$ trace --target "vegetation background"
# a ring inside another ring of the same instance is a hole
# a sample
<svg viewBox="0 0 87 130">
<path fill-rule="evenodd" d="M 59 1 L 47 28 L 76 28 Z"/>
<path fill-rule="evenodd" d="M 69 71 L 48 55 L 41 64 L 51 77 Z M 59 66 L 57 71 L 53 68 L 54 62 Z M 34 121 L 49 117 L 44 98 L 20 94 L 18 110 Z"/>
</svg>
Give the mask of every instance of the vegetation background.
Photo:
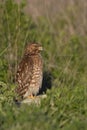
<svg viewBox="0 0 87 130">
<path fill-rule="evenodd" d="M 33 130 L 78 130 L 87 130 L 87 1 L 85 0 L 31 0 L 26 1 L 24 0 L 17 1 L 9 0 L 0 0 L 0 61 L 0 130 L 22 130 L 26 129 Z M 31 41 L 40 42 L 44 48 L 44 52 L 42 53 L 44 62 L 44 78 L 43 83 L 46 89 L 42 92 L 46 92 L 47 98 L 42 100 L 40 105 L 38 107 L 34 104 L 30 105 L 25 105 L 18 106 L 14 103 L 13 99 L 15 95 L 14 90 L 16 86 L 14 79 L 15 74 L 17 69 L 17 66 L 23 53 L 24 47 L 27 42 L 33 42 Z"/>
</svg>

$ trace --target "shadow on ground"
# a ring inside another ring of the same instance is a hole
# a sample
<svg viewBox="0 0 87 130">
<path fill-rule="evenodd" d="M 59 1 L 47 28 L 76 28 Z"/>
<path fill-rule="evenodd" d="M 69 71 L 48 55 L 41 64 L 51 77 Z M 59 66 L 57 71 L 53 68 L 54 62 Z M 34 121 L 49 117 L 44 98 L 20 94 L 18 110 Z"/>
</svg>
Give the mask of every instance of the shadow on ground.
<svg viewBox="0 0 87 130">
<path fill-rule="evenodd" d="M 51 89 L 52 87 L 53 76 L 52 76 L 51 72 L 47 71 L 46 70 L 43 74 L 43 78 L 41 90 L 40 88 L 38 95 L 45 93 L 46 93 L 47 89 Z"/>
</svg>

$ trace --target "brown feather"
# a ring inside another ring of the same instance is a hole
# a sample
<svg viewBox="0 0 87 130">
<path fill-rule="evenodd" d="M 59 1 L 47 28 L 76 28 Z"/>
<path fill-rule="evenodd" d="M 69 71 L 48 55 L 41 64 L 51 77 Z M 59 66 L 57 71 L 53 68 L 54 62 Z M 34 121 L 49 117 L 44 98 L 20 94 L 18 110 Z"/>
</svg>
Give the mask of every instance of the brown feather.
<svg viewBox="0 0 87 130">
<path fill-rule="evenodd" d="M 37 44 L 30 44 L 32 45 L 27 45 L 27 47 L 26 47 L 24 55 L 20 63 L 19 64 L 16 76 L 16 80 L 18 84 L 18 88 L 17 86 L 16 91 L 20 97 L 21 96 L 26 97 L 31 94 L 35 94 L 36 95 L 38 93 L 41 86 L 42 80 L 42 69 L 43 67 L 42 58 L 40 54 L 40 52 L 41 46 Z"/>
</svg>

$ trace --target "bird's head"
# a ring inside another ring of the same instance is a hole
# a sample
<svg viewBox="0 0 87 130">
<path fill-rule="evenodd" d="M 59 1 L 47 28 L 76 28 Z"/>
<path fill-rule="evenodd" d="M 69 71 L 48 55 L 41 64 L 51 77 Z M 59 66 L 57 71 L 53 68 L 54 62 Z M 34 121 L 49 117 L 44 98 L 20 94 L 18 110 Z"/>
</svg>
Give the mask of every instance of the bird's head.
<svg viewBox="0 0 87 130">
<path fill-rule="evenodd" d="M 28 55 L 32 55 L 40 53 L 43 49 L 41 45 L 36 43 L 30 43 L 32 44 L 28 44 L 25 49 L 25 53 L 23 54 Z"/>
</svg>

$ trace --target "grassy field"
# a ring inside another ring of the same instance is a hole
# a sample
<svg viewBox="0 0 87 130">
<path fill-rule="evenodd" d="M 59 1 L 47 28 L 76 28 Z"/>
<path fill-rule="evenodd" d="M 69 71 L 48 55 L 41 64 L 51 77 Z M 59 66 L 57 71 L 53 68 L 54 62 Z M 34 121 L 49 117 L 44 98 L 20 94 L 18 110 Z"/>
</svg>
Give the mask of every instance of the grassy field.
<svg viewBox="0 0 87 130">
<path fill-rule="evenodd" d="M 31 11 L 30 5 L 34 3 L 31 2 L 29 6 L 29 10 L 24 0 L 19 4 L 16 3 L 11 0 L 3 0 L 0 4 L 0 130 L 27 130 L 25 129 L 34 130 L 86 130 L 87 128 L 87 67 L 87 27 L 86 29 L 87 23 L 87 4 L 86 0 L 71 0 L 69 3 L 69 0 L 63 1 L 62 3 L 58 0 L 54 0 L 54 4 L 51 0 L 50 3 L 38 3 L 40 4 L 35 3 Z M 42 53 L 44 64 L 43 92 L 41 93 L 46 93 L 47 98 L 41 100 L 41 104 L 37 106 L 34 104 L 29 105 L 25 104 L 20 105 L 16 105 L 13 99 L 15 95 L 14 90 L 16 86 L 14 79 L 15 74 L 17 69 L 17 66 L 23 54 L 24 46 L 29 42 L 35 42 L 33 41 L 41 43 L 44 49 L 43 53 Z M 61 7 L 57 6 L 58 1 Z M 41 10 L 43 5 L 43 11 Z M 51 10 L 51 6 L 53 10 Z M 27 12 L 30 11 L 30 13 Z"/>
</svg>

